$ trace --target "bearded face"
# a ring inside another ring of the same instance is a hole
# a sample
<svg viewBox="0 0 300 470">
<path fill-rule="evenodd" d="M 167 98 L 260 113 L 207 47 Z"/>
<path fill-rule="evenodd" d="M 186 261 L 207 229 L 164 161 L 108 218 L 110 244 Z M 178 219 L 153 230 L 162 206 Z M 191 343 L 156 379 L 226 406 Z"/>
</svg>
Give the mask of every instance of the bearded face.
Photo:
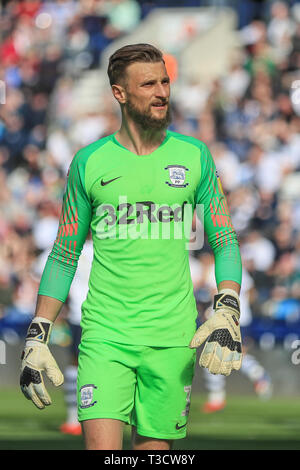
<svg viewBox="0 0 300 470">
<path fill-rule="evenodd" d="M 156 100 L 154 104 L 150 104 L 143 109 L 137 106 L 129 99 L 126 104 L 125 108 L 129 117 L 141 128 L 144 130 L 154 129 L 152 130 L 163 130 L 167 128 L 170 124 L 172 120 L 171 115 L 170 107 L 168 101 L 164 99 Z M 156 113 L 156 110 L 152 108 L 157 108 L 162 113 Z"/>
<path fill-rule="evenodd" d="M 119 100 L 125 114 L 130 120 L 137 124 L 142 131 L 163 130 L 167 128 L 171 122 L 171 115 L 169 103 L 170 93 L 170 81 L 164 62 L 137 62 L 130 64 L 127 68 L 121 84 L 117 89 Z"/>
</svg>

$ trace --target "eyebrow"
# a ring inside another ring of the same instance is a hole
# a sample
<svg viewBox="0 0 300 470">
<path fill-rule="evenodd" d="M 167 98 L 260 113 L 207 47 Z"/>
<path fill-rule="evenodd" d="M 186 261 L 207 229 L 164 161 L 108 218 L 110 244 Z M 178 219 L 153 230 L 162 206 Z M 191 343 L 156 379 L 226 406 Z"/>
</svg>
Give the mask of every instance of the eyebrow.
<svg viewBox="0 0 300 470">
<path fill-rule="evenodd" d="M 152 83 L 154 83 L 158 81 L 159 81 L 161 80 L 151 79 L 150 78 L 144 81 L 140 84 L 141 86 L 146 84 L 154 82 Z M 162 78 L 161 81 L 165 81 L 170 82 L 170 78 L 167 76 L 166 76 Z"/>
</svg>

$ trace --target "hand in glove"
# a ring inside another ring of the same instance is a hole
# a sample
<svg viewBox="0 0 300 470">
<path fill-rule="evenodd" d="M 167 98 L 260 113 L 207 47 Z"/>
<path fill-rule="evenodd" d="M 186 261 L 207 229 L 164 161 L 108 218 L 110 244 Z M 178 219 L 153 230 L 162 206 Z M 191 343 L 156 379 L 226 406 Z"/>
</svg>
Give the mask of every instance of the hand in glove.
<svg viewBox="0 0 300 470">
<path fill-rule="evenodd" d="M 239 320 L 240 316 L 240 307 L 239 296 L 234 290 L 228 289 L 222 289 L 214 298 L 214 303 L 213 307 L 216 312 L 198 328 L 190 344 L 190 348 L 197 348 L 206 341 L 205 345 L 201 354 L 199 362 L 200 366 L 207 368 L 212 374 L 220 374 L 228 376 L 233 369 L 240 370 L 242 360 L 241 337 Z"/>
<path fill-rule="evenodd" d="M 20 386 L 22 391 L 26 398 L 31 400 L 40 410 L 51 404 L 51 399 L 45 387 L 42 373 L 43 370 L 55 386 L 59 386 L 63 383 L 64 379 L 63 375 L 58 366 L 47 345 L 49 340 L 53 322 L 42 317 L 35 317 L 31 323 L 28 330 L 24 348 L 21 358 L 22 362 L 21 367 Z"/>
</svg>

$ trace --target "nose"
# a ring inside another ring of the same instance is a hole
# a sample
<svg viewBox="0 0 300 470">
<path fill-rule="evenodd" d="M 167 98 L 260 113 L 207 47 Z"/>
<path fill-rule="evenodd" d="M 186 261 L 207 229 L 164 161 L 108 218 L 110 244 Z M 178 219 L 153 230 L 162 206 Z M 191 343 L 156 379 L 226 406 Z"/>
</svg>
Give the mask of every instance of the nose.
<svg viewBox="0 0 300 470">
<path fill-rule="evenodd" d="M 158 83 L 156 87 L 155 93 L 156 97 L 159 97 L 168 98 L 169 94 L 169 84 L 165 83 L 167 84 L 162 83 Z"/>
</svg>

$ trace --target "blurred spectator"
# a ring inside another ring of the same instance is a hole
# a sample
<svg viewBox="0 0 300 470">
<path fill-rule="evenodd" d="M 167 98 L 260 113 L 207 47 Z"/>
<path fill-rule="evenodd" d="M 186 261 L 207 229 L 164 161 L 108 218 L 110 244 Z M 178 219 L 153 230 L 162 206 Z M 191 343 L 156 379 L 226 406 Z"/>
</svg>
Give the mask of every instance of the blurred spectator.
<svg viewBox="0 0 300 470">
<path fill-rule="evenodd" d="M 241 250 L 243 258 L 246 264 L 251 264 L 254 271 L 260 271 L 265 272 L 269 270 L 272 266 L 275 259 L 275 249 L 273 243 L 262 235 L 262 234 L 256 231 L 251 231 L 245 238 Z"/>
<path fill-rule="evenodd" d="M 227 148 L 226 144 L 222 142 L 216 142 L 211 145 L 210 150 L 213 156 L 214 156 L 214 160 L 220 174 L 222 174 L 222 186 L 225 191 L 230 192 L 237 188 L 240 184 L 240 165 L 239 160 L 236 154 Z"/>
<path fill-rule="evenodd" d="M 140 6 L 136 0 L 113 0 L 105 2 L 105 11 L 108 18 L 108 23 L 111 29 L 111 34 L 115 37 L 122 35 L 129 32 L 138 26 L 140 20 L 141 14 Z"/>
<path fill-rule="evenodd" d="M 268 24 L 267 28 L 267 32 L 268 38 L 271 44 L 275 49 L 280 58 L 281 55 L 285 55 L 290 53 L 292 48 L 292 37 L 295 32 L 296 26 L 295 21 L 290 17 L 288 5 L 282 1 L 276 1 L 271 7 L 271 18 Z"/>
</svg>

